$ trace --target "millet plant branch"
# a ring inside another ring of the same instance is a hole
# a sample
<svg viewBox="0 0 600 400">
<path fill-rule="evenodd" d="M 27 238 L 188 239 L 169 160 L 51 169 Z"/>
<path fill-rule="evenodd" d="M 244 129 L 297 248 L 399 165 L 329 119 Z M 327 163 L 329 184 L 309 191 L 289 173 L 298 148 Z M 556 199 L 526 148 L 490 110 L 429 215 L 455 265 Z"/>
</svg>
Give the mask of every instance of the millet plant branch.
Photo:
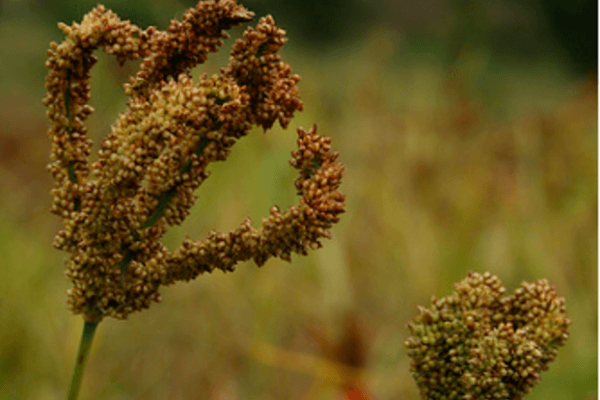
<svg viewBox="0 0 600 400">
<path fill-rule="evenodd" d="M 181 21 L 172 20 L 166 32 L 150 27 L 144 31 L 100 5 L 71 26 L 59 24 L 66 37 L 62 44 L 52 43 L 48 51 L 45 105 L 50 122 L 51 162 L 48 167 L 54 179 L 52 212 L 62 218 L 64 227 L 55 238 L 54 247 L 72 253 L 66 264 L 66 275 L 74 285 L 67 293 L 69 309 L 84 316 L 85 327 L 69 394 L 70 399 L 77 398 L 83 367 L 97 324 L 105 317 L 124 319 L 160 300 L 159 287 L 181 281 L 188 281 L 213 270 L 232 271 L 238 262 L 252 259 L 260 267 L 272 256 L 290 261 L 292 253 L 306 255 L 309 249 L 319 248 L 321 238 L 331 238 L 330 228 L 345 210 L 345 197 L 338 189 L 345 169 L 330 146 L 330 138 L 319 135 L 315 126 L 309 130 L 298 129 L 298 149 L 292 153 L 291 165 L 300 173 L 294 184 L 300 203 L 283 212 L 274 206 L 256 229 L 248 218 L 235 230 L 228 233 L 210 232 L 204 240 L 186 239 L 172 252 L 160 241 L 169 226 L 181 224 L 196 200 L 194 192 L 209 175 L 207 168 L 210 163 L 226 160 L 232 146 L 255 126 L 270 129 L 276 121 L 285 129 L 295 112 L 303 109 L 296 85 L 300 79 L 282 59 L 278 52 L 286 41 L 285 31 L 276 26 L 271 16 L 261 18 L 255 28 L 248 27 L 232 48 L 228 65 L 209 78 L 205 73 L 195 83 L 190 74 L 191 69 L 206 60 L 209 53 L 217 51 L 230 28 L 251 21 L 254 14 L 232 0 L 205 0 L 185 12 Z M 125 85 L 127 106 L 102 142 L 96 162 L 90 163 L 91 142 L 84 122 L 94 110 L 90 105 L 90 71 L 97 60 L 93 53 L 100 48 L 116 57 L 121 65 L 127 60 L 142 59 L 139 70 Z"/>
</svg>

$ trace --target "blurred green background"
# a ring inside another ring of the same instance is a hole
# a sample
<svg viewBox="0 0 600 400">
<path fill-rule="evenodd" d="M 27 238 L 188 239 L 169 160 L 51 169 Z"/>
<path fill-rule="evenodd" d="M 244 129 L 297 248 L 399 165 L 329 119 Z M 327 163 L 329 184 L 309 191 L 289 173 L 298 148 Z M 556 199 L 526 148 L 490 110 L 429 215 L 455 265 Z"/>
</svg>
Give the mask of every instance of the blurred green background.
<svg viewBox="0 0 600 400">
<path fill-rule="evenodd" d="M 282 54 L 302 78 L 299 86 L 305 106 L 286 131 L 276 128 L 264 135 L 259 129 L 236 145 L 228 161 L 209 166 L 213 176 L 198 190 L 199 200 L 187 222 L 167 234 L 166 242 L 172 249 L 186 236 L 202 239 L 210 229 L 231 231 L 248 215 L 257 223 L 274 203 L 283 208 L 295 204 L 294 173 L 287 162 L 296 142 L 295 127 L 318 124 L 320 133 L 330 136 L 348 170 L 341 190 L 347 194 L 347 212 L 323 248 L 289 264 L 272 259 L 260 270 L 250 263 L 241 264 L 235 273 L 206 275 L 193 282 L 164 288 L 162 302 L 124 322 L 108 319 L 99 326 L 80 399 L 341 399 L 341 388 L 327 368 L 319 369 L 319 363 L 357 353 L 364 360 L 362 382 L 374 399 L 419 399 L 403 344 L 409 334 L 405 325 L 416 313 L 416 305 L 428 305 L 432 295 L 445 296 L 469 270 L 498 274 L 510 293 L 522 280 L 548 279 L 566 299 L 572 323 L 570 340 L 527 399 L 597 399 L 597 2 L 569 2 L 432 0 L 428 2 L 347 0 L 277 2 L 256 0 L 241 3 L 261 16 L 270 12 L 291 37 Z M 49 215 L 51 180 L 47 170 L 49 143 L 43 105 L 46 48 L 63 38 L 55 23 L 79 21 L 97 1 L 3 0 L 0 9 L 0 399 L 65 399 L 83 320 L 67 312 L 64 292 L 70 287 L 61 270 L 68 255 L 52 248 L 52 239 L 60 227 L 58 218 Z M 92 104 L 97 112 L 89 119 L 90 133 L 97 144 L 126 103 L 121 84 L 136 70 L 132 62 L 122 69 L 103 53 L 92 73 Z M 162 29 L 195 2 L 151 0 L 141 1 L 110 0 L 103 3 L 122 17 L 140 26 L 155 25 Z M 229 42 L 193 73 L 214 72 L 227 61 Z M 356 339 L 344 340 L 354 329 Z"/>
</svg>

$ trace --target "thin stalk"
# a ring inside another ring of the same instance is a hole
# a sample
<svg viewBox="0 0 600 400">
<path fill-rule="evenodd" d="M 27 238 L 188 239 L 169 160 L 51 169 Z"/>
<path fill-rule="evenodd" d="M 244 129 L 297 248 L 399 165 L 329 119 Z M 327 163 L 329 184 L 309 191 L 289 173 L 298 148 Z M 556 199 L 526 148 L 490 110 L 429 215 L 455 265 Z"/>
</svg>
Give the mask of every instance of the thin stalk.
<svg viewBox="0 0 600 400">
<path fill-rule="evenodd" d="M 83 375 L 84 368 L 88 357 L 94 335 L 99 322 L 95 322 L 85 321 L 82 335 L 74 368 L 71 379 L 71 381 L 67 400 L 75 400 L 77 399 Z"/>
</svg>

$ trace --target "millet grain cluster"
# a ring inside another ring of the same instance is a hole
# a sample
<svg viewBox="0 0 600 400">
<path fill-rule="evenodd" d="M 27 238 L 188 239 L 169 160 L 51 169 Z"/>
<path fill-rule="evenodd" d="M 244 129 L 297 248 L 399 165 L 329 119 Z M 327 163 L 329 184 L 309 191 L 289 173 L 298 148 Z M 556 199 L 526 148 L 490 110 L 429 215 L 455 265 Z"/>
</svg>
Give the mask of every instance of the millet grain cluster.
<svg viewBox="0 0 600 400">
<path fill-rule="evenodd" d="M 456 284 L 454 294 L 440 299 L 433 297 L 430 308 L 419 307 L 420 312 L 408 326 L 412 335 L 405 343 L 411 360 L 411 371 L 419 387 L 423 400 L 463 400 L 522 399 L 540 379 L 540 373 L 548 368 L 548 364 L 556 358 L 558 350 L 567 340 L 570 321 L 565 315 L 564 298 L 557 296 L 556 291 L 545 279 L 532 283 L 523 282 L 513 295 L 503 297 L 505 289 L 497 277 L 488 273 L 480 274 L 471 272 L 464 280 Z"/>
<path fill-rule="evenodd" d="M 208 53 L 217 51 L 229 28 L 251 20 L 253 14 L 232 0 L 207 0 L 186 11 L 181 21 L 172 21 L 166 32 L 151 27 L 143 31 L 100 5 L 84 17 L 81 24 L 58 24 L 67 37 L 61 44 L 52 43 L 48 52 L 45 106 L 51 123 L 49 135 L 52 142 L 50 170 L 55 181 L 52 211 L 63 219 L 64 227 L 55 238 L 55 246 L 72 254 L 67 263 L 66 274 L 74 286 L 68 292 L 68 304 L 72 311 L 90 321 L 100 321 L 105 315 L 121 319 L 160 300 L 159 287 L 218 269 L 231 272 L 237 262 L 253 259 L 260 267 L 271 256 L 290 261 L 292 253 L 307 254 L 308 249 L 320 247 L 320 239 L 331 237 L 329 230 L 344 210 L 344 195 L 337 190 L 345 169 L 330 146 L 330 139 L 317 135 L 316 126 L 308 131 L 298 128 L 298 151 L 293 152 L 291 163 L 300 173 L 295 185 L 300 197 L 299 204 L 282 213 L 276 206 L 258 229 L 247 218 L 238 229 L 228 233 L 211 232 L 206 239 L 199 241 L 188 239 L 171 252 L 159 241 L 169 226 L 182 223 L 196 199 L 194 192 L 208 176 L 207 166 L 212 162 L 226 160 L 232 146 L 255 125 L 269 130 L 277 120 L 285 129 L 296 111 L 303 110 L 297 87 L 299 78 L 281 58 L 279 51 L 286 41 L 285 31 L 276 26 L 272 17 L 261 18 L 255 29 L 249 26 L 232 47 L 229 64 L 213 77 L 203 75 L 194 83 L 189 70 L 207 59 Z M 142 59 L 139 71 L 124 87 L 128 97 L 127 110 L 122 113 L 102 142 L 97 162 L 89 162 L 91 144 L 84 122 L 94 110 L 88 104 L 90 97 L 89 73 L 96 60 L 93 51 L 100 48 L 120 61 Z"/>
</svg>

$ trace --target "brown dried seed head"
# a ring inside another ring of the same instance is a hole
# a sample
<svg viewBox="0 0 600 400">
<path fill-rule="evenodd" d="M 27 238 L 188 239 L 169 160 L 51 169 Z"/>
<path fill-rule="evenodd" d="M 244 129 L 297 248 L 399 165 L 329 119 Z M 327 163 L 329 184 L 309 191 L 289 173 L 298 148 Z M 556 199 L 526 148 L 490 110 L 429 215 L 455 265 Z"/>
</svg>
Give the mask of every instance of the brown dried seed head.
<svg viewBox="0 0 600 400">
<path fill-rule="evenodd" d="M 261 18 L 256 28 L 249 27 L 233 47 L 229 64 L 216 76 L 201 76 L 197 82 L 192 81 L 190 70 L 219 48 L 228 28 L 250 20 L 253 14 L 232 0 L 208 0 L 185 12 L 181 21 L 172 21 L 167 32 L 151 27 L 143 31 L 100 5 L 85 16 L 80 24 L 58 24 L 67 37 L 62 43 L 51 43 L 48 54 L 45 104 L 50 121 L 51 163 L 48 168 L 54 179 L 52 212 L 62 217 L 64 227 L 55 238 L 55 247 L 72 253 L 65 272 L 74 285 L 67 295 L 69 308 L 89 320 L 99 320 L 106 316 L 122 319 L 160 299 L 158 291 L 161 285 L 192 279 L 201 273 L 219 269 L 232 272 L 237 262 L 253 259 L 259 266 L 272 256 L 290 261 L 292 253 L 306 254 L 307 250 L 320 247 L 320 239 L 331 237 L 329 230 L 344 210 L 344 195 L 337 191 L 345 169 L 329 145 L 331 139 L 318 136 L 315 126 L 309 132 L 299 129 L 298 151 L 293 153 L 292 165 L 300 171 L 295 185 L 301 198 L 299 205 L 283 212 L 274 206 L 260 228 L 253 228 L 248 219 L 230 233 L 212 233 L 203 241 L 186 240 L 174 251 L 170 251 L 159 241 L 169 226 L 182 223 L 196 200 L 194 192 L 209 175 L 206 169 L 211 162 L 226 160 L 233 145 L 256 125 L 269 129 L 277 120 L 284 127 L 302 106 L 297 87 L 299 76 L 291 74 L 291 67 L 282 61 L 278 51 L 286 41 L 285 31 L 276 26 L 272 17 Z M 90 71 L 96 60 L 92 52 L 99 48 L 116 56 L 119 62 L 142 58 L 140 69 L 126 86 L 127 110 L 121 114 L 102 143 L 96 162 L 90 165 L 91 142 L 84 122 L 94 110 L 87 104 L 90 98 Z"/>
</svg>

